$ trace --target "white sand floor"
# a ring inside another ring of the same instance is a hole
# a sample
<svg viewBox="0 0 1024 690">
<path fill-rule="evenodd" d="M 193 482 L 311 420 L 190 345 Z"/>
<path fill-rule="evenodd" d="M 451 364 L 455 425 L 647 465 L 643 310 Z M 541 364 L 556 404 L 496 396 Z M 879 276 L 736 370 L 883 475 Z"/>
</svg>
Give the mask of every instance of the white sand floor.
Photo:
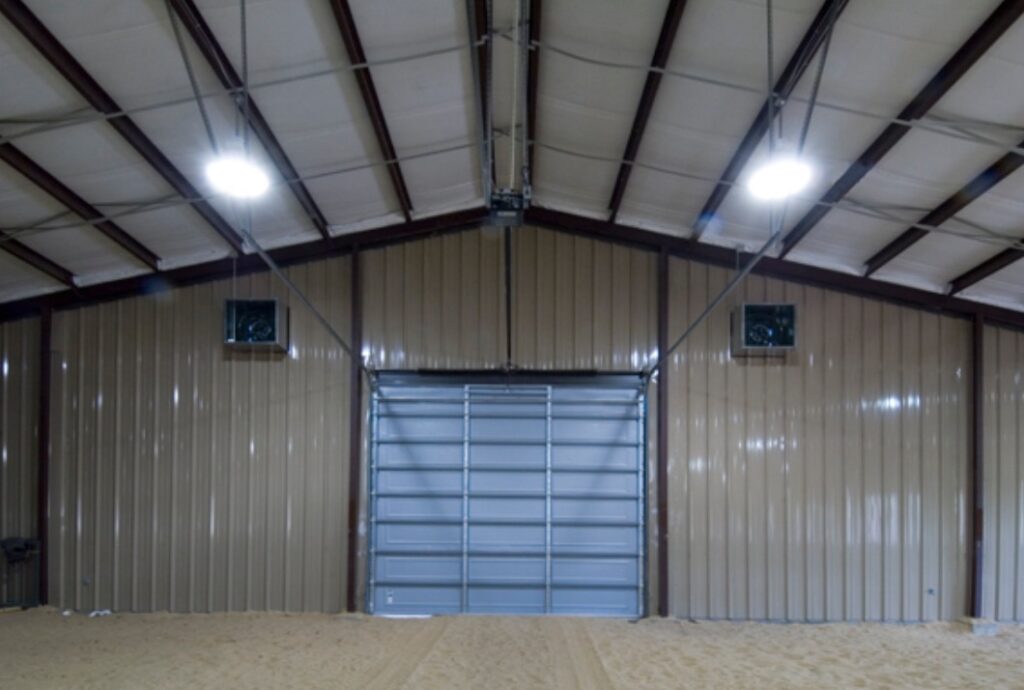
<svg viewBox="0 0 1024 690">
<path fill-rule="evenodd" d="M 311 614 L 128 614 L 92 619 L 77 614 L 66 619 L 50 608 L 0 615 L 0 688 L 349 688 L 455 690 L 470 688 L 502 689 L 563 688 L 595 689 L 734 688 L 983 688 L 1024 688 L 1024 626 L 1003 626 L 995 637 L 975 637 L 960 624 L 896 625 L 784 625 L 651 619 L 636 623 L 598 619 L 473 617 L 403 620 Z"/>
</svg>

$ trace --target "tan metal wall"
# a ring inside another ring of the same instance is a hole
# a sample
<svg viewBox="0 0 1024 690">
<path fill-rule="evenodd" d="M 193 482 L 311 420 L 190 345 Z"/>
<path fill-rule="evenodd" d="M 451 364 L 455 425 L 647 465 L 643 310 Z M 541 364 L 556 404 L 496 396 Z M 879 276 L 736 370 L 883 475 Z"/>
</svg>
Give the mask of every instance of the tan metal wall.
<svg viewBox="0 0 1024 690">
<path fill-rule="evenodd" d="M 543 369 L 594 369 L 606 371 L 639 371 L 648 365 L 657 348 L 657 254 L 547 230 L 526 227 L 513 231 L 513 361 L 521 367 Z"/>
<path fill-rule="evenodd" d="M 670 384 L 670 604 L 672 615 L 685 617 L 788 620 L 922 620 L 958 618 L 966 610 L 965 506 L 968 459 L 970 326 L 968 322 L 809 287 L 751 277 L 735 301 L 794 302 L 798 307 L 798 349 L 783 360 L 733 359 L 729 356 L 729 307 L 723 307 L 671 358 Z M 730 271 L 672 259 L 670 271 L 671 341 L 727 282 Z"/>
<path fill-rule="evenodd" d="M 503 237 L 499 229 L 485 228 L 414 241 L 362 253 L 360 266 L 363 312 L 363 354 L 375 369 L 493 368 L 504 364 L 506 346 Z"/>
<path fill-rule="evenodd" d="M 0 323 L 0 537 L 36 537 L 37 416 L 39 385 L 40 324 L 38 317 Z M 3 576 L 5 566 L 0 555 L 0 601 L 27 601 L 35 596 L 32 571 L 11 571 L 9 579 Z"/>
<path fill-rule="evenodd" d="M 310 315 L 269 272 L 54 314 L 53 458 L 51 472 L 51 598 L 57 606 L 78 609 L 206 611 L 251 609 L 337 611 L 344 607 L 348 452 L 349 360 Z M 276 297 L 290 304 L 290 351 L 285 355 L 229 351 L 222 346 L 223 300 L 232 297 Z M 342 334 L 350 332 L 349 258 L 309 264 L 289 269 L 290 275 Z"/>
<path fill-rule="evenodd" d="M 966 322 L 841 294 L 753 277 L 743 289 L 742 300 L 796 301 L 800 306 L 800 348 L 781 363 L 729 359 L 727 309 L 723 309 L 674 356 L 670 369 L 670 608 L 676 616 L 803 620 L 956 618 L 965 608 L 969 326 Z M 340 610 L 344 600 L 347 481 L 348 361 L 299 305 L 291 307 L 293 350 L 285 363 L 254 354 L 227 354 L 220 344 L 221 302 L 232 291 L 230 280 L 55 314 L 54 347 L 51 592 L 61 607 L 202 610 L 245 609 Z M 582 238 L 524 227 L 513 232 L 513 362 L 527 368 L 634 370 L 648 364 L 656 348 L 656 255 Z M 501 366 L 506 360 L 503 239 L 500 230 L 483 229 L 363 253 L 364 352 L 378 368 L 460 368 Z M 671 331 L 676 335 L 727 280 L 727 270 L 671 261 Z M 296 281 L 324 308 L 343 333 L 349 333 L 349 260 L 335 259 L 291 269 Z M 287 295 L 268 273 L 238 279 L 237 296 Z M 1002 583 L 1014 583 L 1007 565 L 1023 551 L 1010 542 L 1006 517 L 1000 534 Z M 1021 496 L 1002 502 L 1007 516 Z"/>
<path fill-rule="evenodd" d="M 590 369 L 626 371 L 643 369 L 656 349 L 656 256 L 651 253 L 532 227 L 512 230 L 512 361 L 517 367 L 535 369 Z M 487 228 L 396 245 L 363 253 L 361 266 L 364 318 L 364 352 L 376 368 L 492 368 L 504 365 L 507 359 L 504 238 L 502 229 Z"/>
<path fill-rule="evenodd" d="M 987 617 L 1003 620 L 1024 621 L 1024 430 L 1024 333 L 986 326 L 984 334 L 984 405 L 983 410 L 984 440 L 983 449 L 984 503 L 985 517 L 983 551 L 983 613 Z"/>
</svg>

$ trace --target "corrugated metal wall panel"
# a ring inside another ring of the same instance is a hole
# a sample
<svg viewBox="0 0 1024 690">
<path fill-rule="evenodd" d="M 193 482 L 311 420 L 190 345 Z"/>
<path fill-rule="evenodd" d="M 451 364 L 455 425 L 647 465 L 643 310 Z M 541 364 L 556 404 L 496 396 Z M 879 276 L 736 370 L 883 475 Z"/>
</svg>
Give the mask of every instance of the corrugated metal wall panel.
<svg viewBox="0 0 1024 690">
<path fill-rule="evenodd" d="M 0 537 L 36 537 L 36 472 L 38 448 L 37 435 L 37 412 L 39 396 L 40 323 L 38 317 L 0 323 Z M 35 598 L 34 570 L 24 568 L 5 570 L 6 565 L 0 555 L 0 602 L 28 602 Z"/>
<path fill-rule="evenodd" d="M 781 359 L 731 358 L 729 350 L 729 308 L 721 308 L 671 357 L 669 369 L 670 511 L 670 605 L 673 616 L 811 621 L 830 620 L 924 620 L 956 618 L 964 613 L 966 573 L 965 498 L 967 454 L 969 323 L 959 320 L 755 276 L 748 279 L 733 302 L 792 302 L 798 304 L 798 349 Z M 727 282 L 730 271 L 674 259 L 670 264 L 671 341 Z"/>
<path fill-rule="evenodd" d="M 984 368 L 984 471 L 985 496 L 983 612 L 986 617 L 1007 621 L 1024 621 L 1024 434 L 1020 431 L 1024 418 L 1024 405 L 1020 404 L 1024 396 L 1024 333 L 987 326 L 984 333 L 985 353 Z"/>
<path fill-rule="evenodd" d="M 348 359 L 303 306 L 267 272 L 59 313 L 54 316 L 53 456 L 51 537 L 54 553 L 50 575 L 54 604 L 77 609 L 207 611 L 251 609 L 337 611 L 343 608 L 348 460 Z M 270 295 L 290 305 L 290 350 L 285 354 L 226 350 L 222 344 L 223 300 Z M 288 270 L 291 277 L 341 333 L 349 333 L 349 258 L 307 264 Z"/>
<path fill-rule="evenodd" d="M 608 371 L 639 371 L 649 364 L 657 349 L 657 255 L 596 240 L 528 227 L 513 229 L 513 295 L 512 304 L 513 360 L 519 367 L 541 369 L 592 369 Z"/>
<path fill-rule="evenodd" d="M 503 231 L 493 228 L 485 228 L 404 243 L 364 252 L 361 256 L 364 356 L 377 369 L 498 368 L 506 362 Z"/>
</svg>

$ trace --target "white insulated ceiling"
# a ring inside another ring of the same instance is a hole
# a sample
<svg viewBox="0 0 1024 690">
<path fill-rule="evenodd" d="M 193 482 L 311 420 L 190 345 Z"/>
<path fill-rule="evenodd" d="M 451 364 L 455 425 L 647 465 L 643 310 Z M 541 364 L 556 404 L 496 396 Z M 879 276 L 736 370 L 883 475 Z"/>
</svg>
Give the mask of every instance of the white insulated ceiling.
<svg viewBox="0 0 1024 690">
<path fill-rule="evenodd" d="M 252 97 L 323 215 L 332 236 L 401 222 L 405 216 L 328 0 L 247 0 L 248 73 Z M 686 238 L 765 99 L 765 0 L 689 0 L 684 9 L 617 216 L 622 223 Z M 534 204 L 598 219 L 609 218 L 609 202 L 669 0 L 541 0 L 539 46 L 532 182 Z M 786 259 L 860 275 L 870 257 L 1024 139 L 1024 20 L 1010 27 L 937 104 L 788 254 Z M 466 0 L 350 0 L 351 9 L 411 202 L 412 219 L 484 204 L 479 123 Z M 161 270 L 229 257 L 231 248 L 6 19 L 0 19 L 0 135 L 160 257 Z M 790 229 L 999 5 L 999 0 L 850 0 L 836 24 L 805 151 L 817 166 L 813 187 L 787 205 L 786 228 Z M 245 209 L 211 193 L 202 170 L 213 154 L 163 0 L 23 0 L 24 4 L 233 227 L 249 222 Z M 1018 170 L 884 266 L 873 278 L 943 293 L 952 279 L 1024 238 L 1024 173 Z M 150 272 L 147 267 L 5 163 L 0 163 L 0 229 L 75 275 L 76 284 L 86 285 Z M 518 0 L 492 0 L 490 92 L 497 187 L 517 187 L 525 82 L 513 36 Z M 267 249 L 314 241 L 321 235 L 256 138 L 251 149 L 275 174 L 273 191 L 250 207 L 252 234 Z M 768 236 L 767 211 L 740 188 L 733 188 L 700 238 L 702 242 L 754 249 Z M 229 97 L 184 27 L 179 27 L 217 138 L 223 148 L 241 146 L 240 119 Z M 822 0 L 774 0 L 774 75 L 779 76 L 821 6 Z M 237 73 L 242 74 L 239 0 L 195 0 L 196 6 Z M 0 302 L 64 289 L 60 283 L 0 251 Z M 1024 267 L 1016 262 L 965 290 L 962 297 L 1024 310 Z M 818 63 L 816 56 L 782 110 L 782 136 L 792 141 L 800 130 Z M 765 159 L 763 140 L 745 170 Z"/>
</svg>

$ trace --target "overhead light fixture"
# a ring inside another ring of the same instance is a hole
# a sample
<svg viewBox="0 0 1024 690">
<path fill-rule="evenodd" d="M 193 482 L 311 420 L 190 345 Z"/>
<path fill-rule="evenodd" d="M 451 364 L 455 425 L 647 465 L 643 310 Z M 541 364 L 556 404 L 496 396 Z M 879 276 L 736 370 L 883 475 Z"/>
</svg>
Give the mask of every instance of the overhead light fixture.
<svg viewBox="0 0 1024 690">
<path fill-rule="evenodd" d="M 224 155 L 210 162 L 206 167 L 206 175 L 211 185 L 219 192 L 235 198 L 246 199 L 252 199 L 263 195 L 270 186 L 269 178 L 262 168 L 247 157 L 235 155 Z"/>
<path fill-rule="evenodd" d="M 777 155 L 770 160 L 751 175 L 747 183 L 748 189 L 754 197 L 766 201 L 776 201 L 785 199 L 801 192 L 808 186 L 813 176 L 812 169 L 807 163 L 792 155 Z"/>
</svg>

